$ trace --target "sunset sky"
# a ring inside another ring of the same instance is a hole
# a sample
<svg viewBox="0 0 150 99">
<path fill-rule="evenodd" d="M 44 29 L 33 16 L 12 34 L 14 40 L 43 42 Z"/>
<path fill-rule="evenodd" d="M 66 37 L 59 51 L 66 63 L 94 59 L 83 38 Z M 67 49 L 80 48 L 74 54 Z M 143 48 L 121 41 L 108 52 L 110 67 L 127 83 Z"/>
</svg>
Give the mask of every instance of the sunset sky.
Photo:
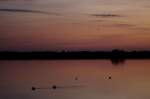
<svg viewBox="0 0 150 99">
<path fill-rule="evenodd" d="M 48 51 L 75 50 L 88 50 L 92 51 L 97 50 L 110 50 L 114 49 L 137 50 L 150 50 L 150 0 L 0 0 L 0 51 L 44 51 Z"/>
</svg>

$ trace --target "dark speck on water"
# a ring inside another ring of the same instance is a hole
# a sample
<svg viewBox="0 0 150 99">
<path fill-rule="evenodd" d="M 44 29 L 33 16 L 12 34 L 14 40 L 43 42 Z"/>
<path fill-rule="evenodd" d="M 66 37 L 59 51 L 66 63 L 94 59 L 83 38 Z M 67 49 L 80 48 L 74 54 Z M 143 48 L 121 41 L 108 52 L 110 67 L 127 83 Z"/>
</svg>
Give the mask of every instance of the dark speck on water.
<svg viewBox="0 0 150 99">
<path fill-rule="evenodd" d="M 78 80 L 78 77 L 75 77 L 75 80 Z"/>
<path fill-rule="evenodd" d="M 34 87 L 32 87 L 32 90 L 35 91 L 37 89 Z"/>
<path fill-rule="evenodd" d="M 109 75 L 108 79 L 112 79 L 111 75 L 110 77 Z"/>
<path fill-rule="evenodd" d="M 58 86 L 54 85 L 53 84 L 52 89 L 56 89 L 57 87 Z"/>
</svg>

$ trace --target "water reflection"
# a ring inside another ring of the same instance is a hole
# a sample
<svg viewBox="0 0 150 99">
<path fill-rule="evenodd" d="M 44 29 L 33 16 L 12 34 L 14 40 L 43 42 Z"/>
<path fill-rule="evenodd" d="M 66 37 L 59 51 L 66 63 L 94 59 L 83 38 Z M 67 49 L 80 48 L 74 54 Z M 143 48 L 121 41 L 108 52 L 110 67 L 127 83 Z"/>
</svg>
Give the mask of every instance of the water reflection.
<svg viewBox="0 0 150 99">
<path fill-rule="evenodd" d="M 126 60 L 124 59 L 110 59 L 111 63 L 116 66 L 120 64 L 124 64 Z"/>
</svg>

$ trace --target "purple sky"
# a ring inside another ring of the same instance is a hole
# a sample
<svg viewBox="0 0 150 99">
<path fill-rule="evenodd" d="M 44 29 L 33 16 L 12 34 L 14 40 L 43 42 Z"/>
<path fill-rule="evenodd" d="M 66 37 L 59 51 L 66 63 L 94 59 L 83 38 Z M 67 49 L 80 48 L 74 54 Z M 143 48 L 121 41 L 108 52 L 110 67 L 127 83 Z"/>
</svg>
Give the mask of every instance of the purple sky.
<svg viewBox="0 0 150 99">
<path fill-rule="evenodd" d="M 40 51 L 55 50 L 111 50 L 116 48 L 120 49 L 133 50 L 149 50 L 150 48 L 149 43 L 150 45 L 150 1 L 146 0 L 85 0 L 0 0 L 0 50 L 8 50 L 27 51 L 36 50 Z"/>
</svg>

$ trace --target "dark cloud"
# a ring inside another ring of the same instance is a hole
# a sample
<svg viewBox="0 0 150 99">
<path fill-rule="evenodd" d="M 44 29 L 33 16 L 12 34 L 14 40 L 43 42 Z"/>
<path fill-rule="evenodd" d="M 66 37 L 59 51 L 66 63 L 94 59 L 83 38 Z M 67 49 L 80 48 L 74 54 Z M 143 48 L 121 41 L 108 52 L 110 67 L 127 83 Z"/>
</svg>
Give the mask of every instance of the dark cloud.
<svg viewBox="0 0 150 99">
<path fill-rule="evenodd" d="M 33 10 L 23 9 L 0 9 L 0 11 L 7 12 L 18 12 L 31 13 L 35 13 L 46 14 L 59 15 L 58 13 L 53 13 L 41 11 L 37 10 Z"/>
<path fill-rule="evenodd" d="M 132 24 L 120 23 L 121 24 L 117 23 L 119 24 L 115 23 L 117 24 L 112 24 L 112 26 L 119 27 L 125 28 L 123 27 L 127 28 L 130 27 L 134 27 L 136 26 Z"/>
<path fill-rule="evenodd" d="M 150 29 L 145 27 L 141 27 L 135 24 L 129 24 L 125 23 L 121 23 L 119 24 L 111 24 L 110 26 L 118 27 L 123 28 L 127 28 L 133 30 L 142 30 L 147 31 L 145 30 L 149 31 Z"/>
<path fill-rule="evenodd" d="M 117 17 L 121 17 L 121 15 L 113 14 L 88 14 L 91 16 L 99 17 L 108 18 Z"/>
<path fill-rule="evenodd" d="M 150 29 L 150 28 L 145 27 L 141 27 L 135 24 L 119 23 L 103 23 L 97 26 L 102 27 L 111 27 L 122 28 L 132 30 L 145 31 L 149 31 Z"/>
<path fill-rule="evenodd" d="M 121 23 L 114 23 L 110 24 L 110 26 L 119 27 L 133 27 L 137 26 L 133 24 Z"/>
<path fill-rule="evenodd" d="M 100 19 L 98 20 L 89 20 L 89 22 L 107 22 L 109 20 Z"/>
<path fill-rule="evenodd" d="M 33 0 L 0 0 L 1 1 L 7 2 L 8 1 L 8 2 L 11 1 L 21 1 L 22 2 L 33 1 Z"/>
</svg>

